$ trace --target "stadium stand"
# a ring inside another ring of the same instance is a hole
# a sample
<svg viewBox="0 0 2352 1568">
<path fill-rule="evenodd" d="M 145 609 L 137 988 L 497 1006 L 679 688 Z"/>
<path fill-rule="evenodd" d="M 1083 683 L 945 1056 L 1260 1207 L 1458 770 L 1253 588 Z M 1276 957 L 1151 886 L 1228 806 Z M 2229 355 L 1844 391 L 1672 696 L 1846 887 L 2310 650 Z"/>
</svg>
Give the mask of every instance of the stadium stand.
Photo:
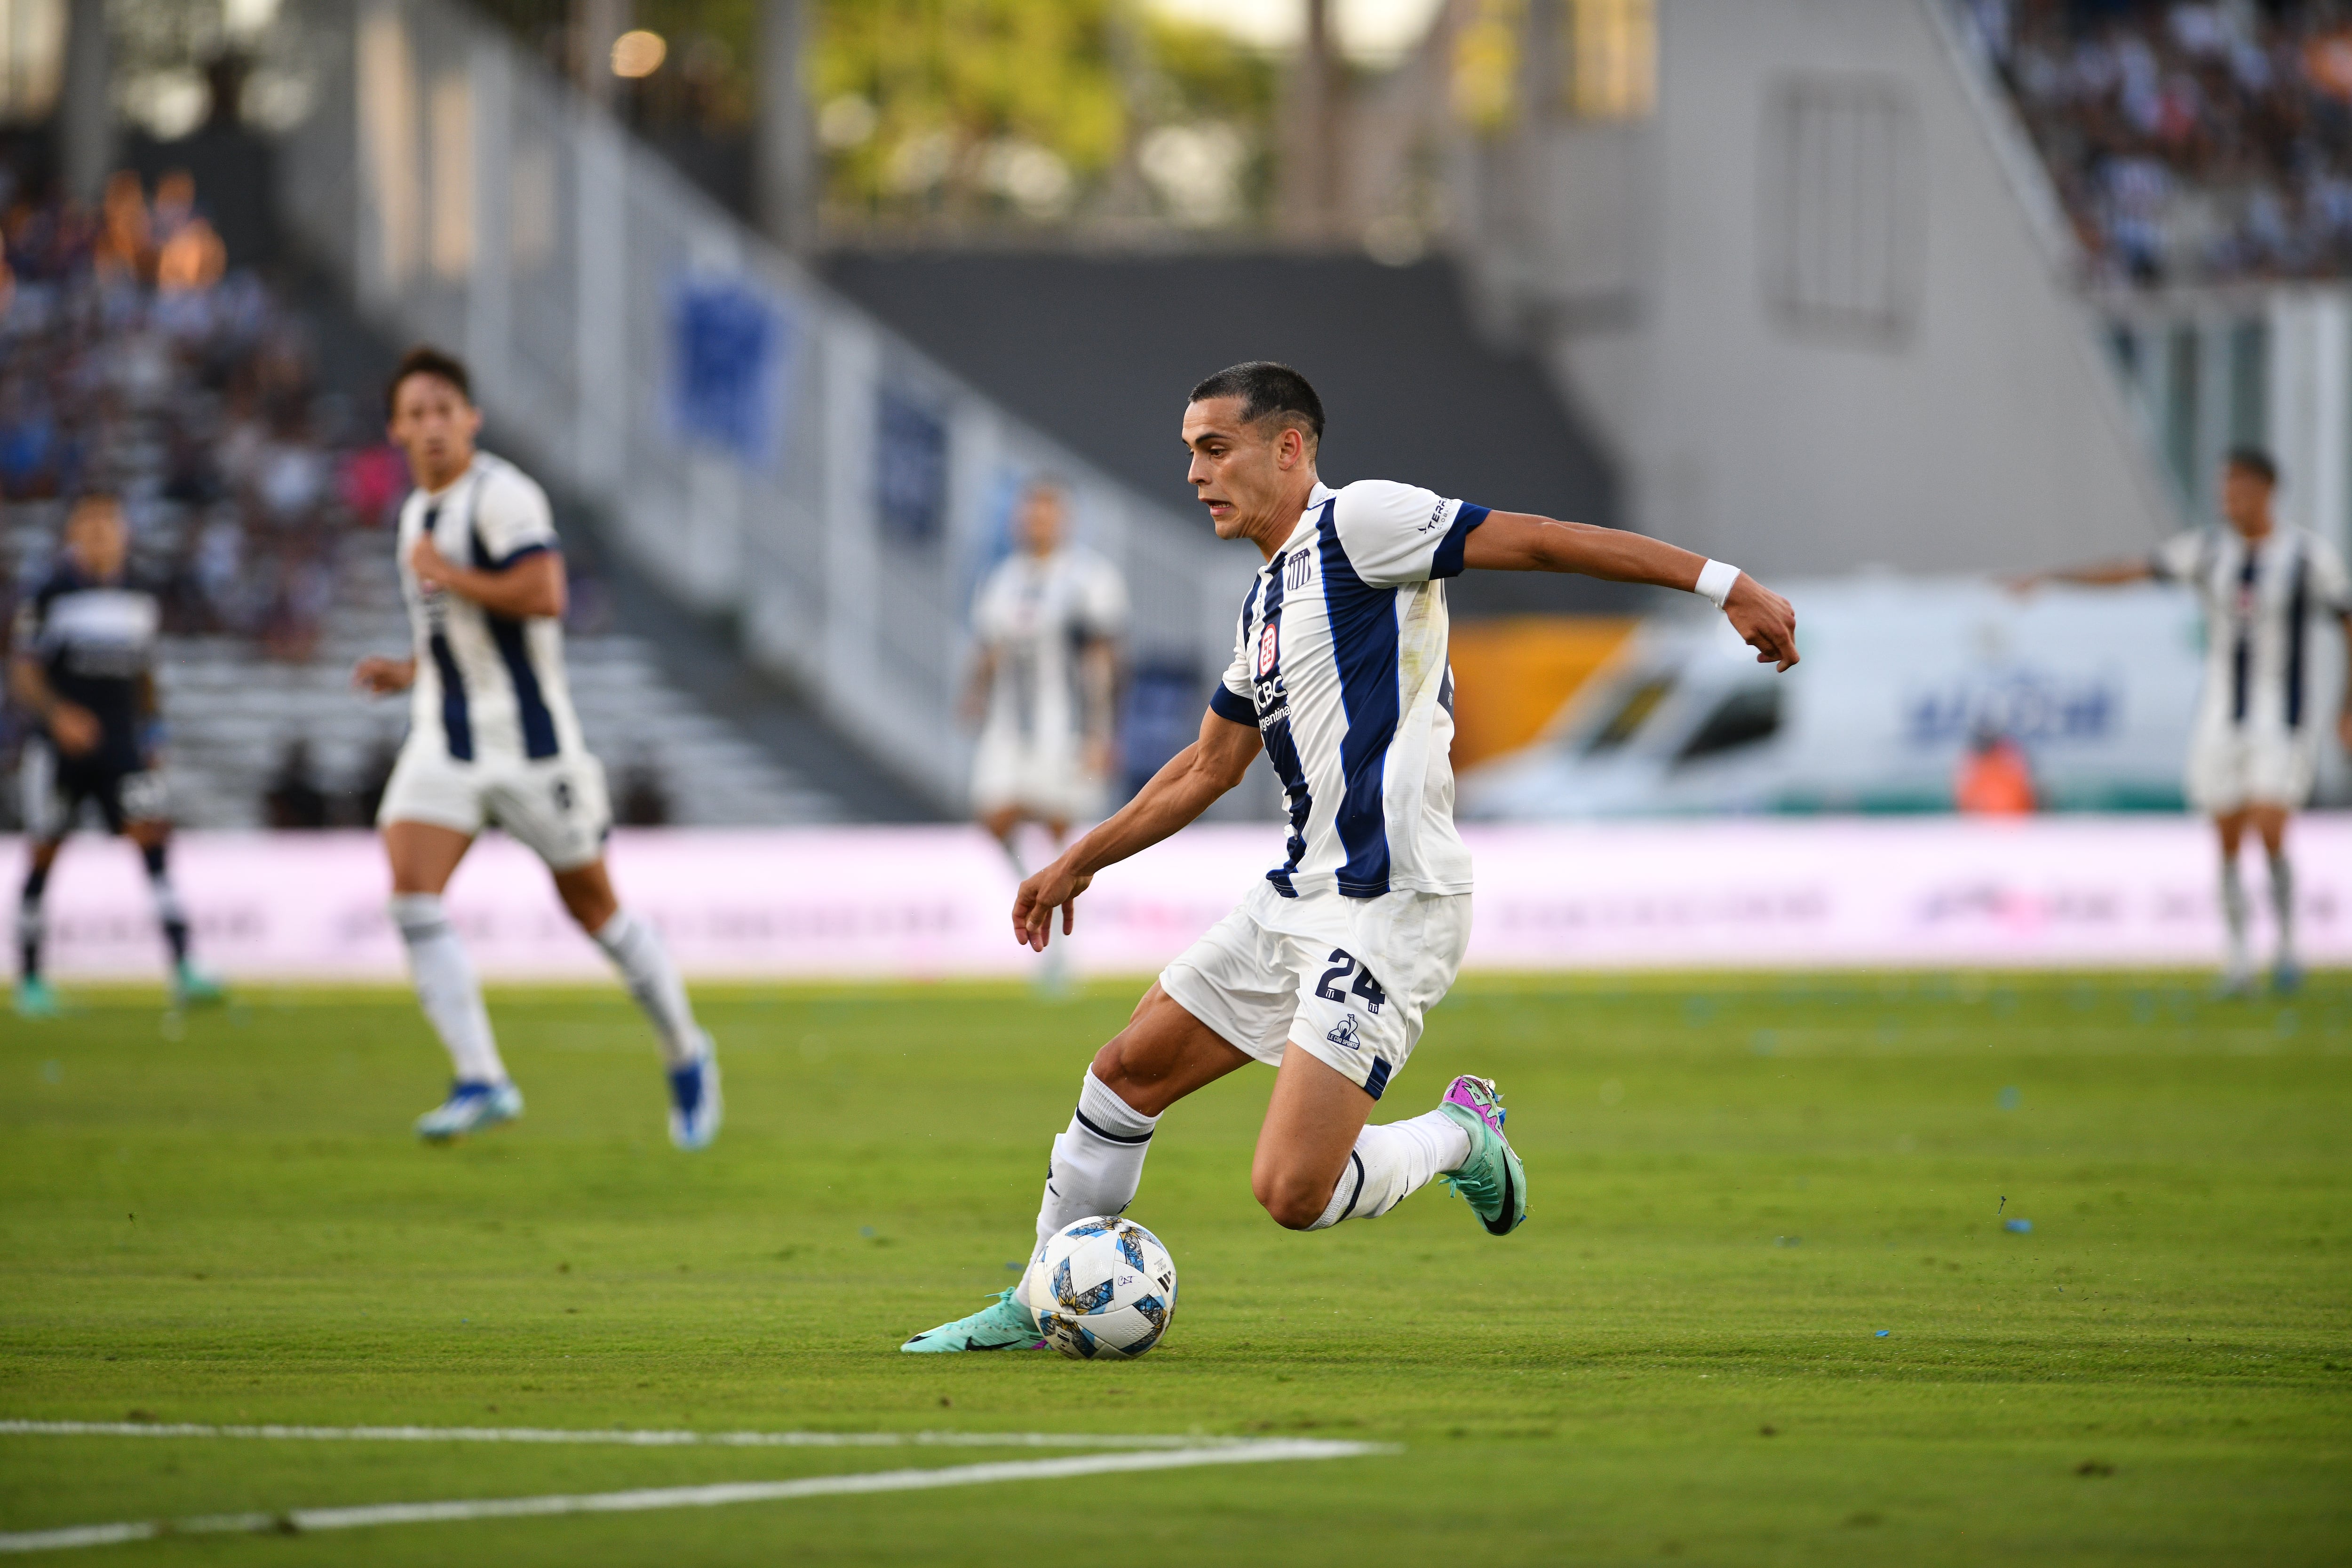
<svg viewBox="0 0 2352 1568">
<path fill-rule="evenodd" d="M 2310 4 L 2150 4 L 2125 0 L 1964 0 L 1962 13 L 1972 39 L 1997 68 L 2052 175 L 2097 281 L 2140 283 L 2339 277 L 2352 268 L 2352 22 L 2338 5 Z"/>
<path fill-rule="evenodd" d="M 6 209 L 0 281 L 0 596 L 12 600 L 46 573 L 67 496 L 89 485 L 121 492 L 134 526 L 134 572 L 163 597 L 168 633 L 161 663 L 178 818 L 200 826 L 363 824 L 403 722 L 402 703 L 365 703 L 348 689 L 348 668 L 359 653 L 396 650 L 407 641 L 385 524 L 408 480 L 397 454 L 378 442 L 365 395 L 322 386 L 312 367 L 318 323 L 244 268 L 233 268 L 189 178 L 166 174 L 151 194 L 135 173 L 116 175 L 99 214 L 22 201 Z M 812 784 L 677 688 L 652 643 L 614 627 L 614 594 L 591 575 L 576 592 L 570 660 L 577 701 L 592 744 L 604 741 L 623 815 L 710 825 L 821 821 L 848 815 L 837 795 Z M 14 757 L 22 717 L 0 719 L 0 761 Z M 16 810 L 7 791 L 0 823 Z"/>
</svg>

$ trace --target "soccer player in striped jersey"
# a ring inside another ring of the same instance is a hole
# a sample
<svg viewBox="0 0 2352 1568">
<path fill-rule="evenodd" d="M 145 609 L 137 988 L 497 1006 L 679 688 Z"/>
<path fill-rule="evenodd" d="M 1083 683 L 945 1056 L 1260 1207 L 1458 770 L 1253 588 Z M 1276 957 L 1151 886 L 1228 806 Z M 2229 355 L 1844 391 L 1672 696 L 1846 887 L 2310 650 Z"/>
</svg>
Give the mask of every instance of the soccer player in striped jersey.
<svg viewBox="0 0 2352 1568">
<path fill-rule="evenodd" d="M 1251 1171 L 1255 1194 L 1277 1224 L 1305 1231 L 1380 1215 L 1438 1175 L 1446 1177 L 1489 1233 L 1505 1236 L 1526 1218 L 1526 1173 L 1504 1135 L 1501 1095 L 1490 1079 L 1457 1077 L 1433 1112 L 1374 1126 L 1369 1117 L 1417 1042 L 1424 1016 L 1455 979 L 1470 930 L 1471 861 L 1453 823 L 1451 682 L 1444 580 L 1467 569 L 1564 571 L 1706 594 L 1764 661 L 1785 670 L 1798 661 L 1790 605 L 1729 566 L 1636 534 L 1501 511 L 1387 480 L 1326 487 L 1315 468 L 1324 414 L 1307 380 L 1289 367 L 1256 361 L 1223 371 L 1193 387 L 1182 423 L 1192 482 L 1220 538 L 1250 542 L 1265 560 L 1243 598 L 1234 652 L 1196 740 L 1124 807 L 1021 885 L 1012 917 L 1016 939 L 1038 950 L 1074 928 L 1076 902 L 1102 870 L 1178 831 L 1237 784 L 1263 749 L 1285 788 L 1289 828 L 1283 858 L 1226 918 L 1169 966 L 1083 1078 L 1076 1112 L 1055 1144 L 1035 1229 L 1040 1241 L 1082 1217 L 1122 1213 L 1134 1196 L 1158 1119 L 1177 1100 L 1255 1060 L 1277 1069 Z M 901 1348 L 917 1353 L 1010 1348 L 1039 1342 L 1016 1288 L 978 1313 L 918 1335 Z"/>
<path fill-rule="evenodd" d="M 493 822 L 546 862 L 563 906 L 605 952 L 655 1028 L 669 1079 L 671 1141 L 681 1149 L 700 1149 L 717 1136 L 722 1106 L 712 1041 L 696 1021 L 677 973 L 653 928 L 618 905 L 603 858 L 610 817 L 604 768 L 586 749 L 568 695 L 561 637 L 567 582 L 545 492 L 513 465 L 476 448 L 480 419 L 462 363 L 430 348 L 416 348 L 400 361 L 389 386 L 389 438 L 404 451 L 416 486 L 400 510 L 396 551 L 415 646 L 411 657 L 362 658 L 353 679 L 368 693 L 412 692 L 410 727 L 377 816 L 394 878 L 391 914 L 406 946 L 419 1001 L 456 1067 L 448 1100 L 416 1121 L 418 1135 L 436 1142 L 520 1116 L 523 1103 L 499 1056 L 470 960 L 443 910 L 441 893 L 477 835 Z"/>
<path fill-rule="evenodd" d="M 2342 556 L 2326 539 L 2308 530 L 2277 524 L 2271 507 L 2278 471 L 2266 452 L 2242 447 L 2224 460 L 2221 501 L 2227 527 L 2186 530 L 2147 556 L 2019 578 L 2021 588 L 2045 582 L 2108 586 L 2150 580 L 2185 584 L 2198 595 L 2207 623 L 2207 668 L 2184 773 L 2189 805 L 2214 820 L 2221 854 L 2221 892 L 2228 944 L 2222 989 L 2242 995 L 2253 988 L 2247 900 L 2239 868 L 2241 848 L 2250 828 L 2266 850 L 2277 939 L 2272 981 L 2278 991 L 2292 992 L 2302 977 L 2294 945 L 2294 879 L 2284 843 L 2288 820 L 2311 796 L 2326 724 L 2319 712 L 2311 622 L 2322 613 L 2337 617 L 2352 648 L 2352 588 Z M 2333 728 L 2344 745 L 2352 749 L 2352 677 Z"/>
</svg>

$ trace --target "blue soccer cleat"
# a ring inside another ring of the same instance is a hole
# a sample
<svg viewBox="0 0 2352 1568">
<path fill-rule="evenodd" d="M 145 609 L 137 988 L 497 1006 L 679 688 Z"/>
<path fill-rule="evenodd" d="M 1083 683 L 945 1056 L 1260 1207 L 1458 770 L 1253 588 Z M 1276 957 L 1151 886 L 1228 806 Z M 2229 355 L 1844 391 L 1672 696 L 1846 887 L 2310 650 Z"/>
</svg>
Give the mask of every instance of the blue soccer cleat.
<svg viewBox="0 0 2352 1568">
<path fill-rule="evenodd" d="M 414 1127 L 418 1136 L 430 1142 L 446 1142 L 469 1133 L 519 1119 L 523 1111 L 523 1101 L 519 1090 L 510 1083 L 458 1082 L 453 1083 L 449 1098 L 440 1106 L 418 1118 Z"/>
<path fill-rule="evenodd" d="M 904 1353 L 934 1353 L 1017 1349 L 1040 1350 L 1045 1345 L 1030 1311 L 1018 1301 L 1015 1289 L 1006 1289 L 983 1310 L 914 1336 L 900 1347 Z"/>
<path fill-rule="evenodd" d="M 703 1051 L 698 1059 L 667 1073 L 672 1102 L 668 1129 L 673 1145 L 683 1151 L 695 1151 L 709 1147 L 718 1135 L 722 1119 L 720 1079 L 713 1044 L 707 1033 L 703 1037 Z"/>
</svg>

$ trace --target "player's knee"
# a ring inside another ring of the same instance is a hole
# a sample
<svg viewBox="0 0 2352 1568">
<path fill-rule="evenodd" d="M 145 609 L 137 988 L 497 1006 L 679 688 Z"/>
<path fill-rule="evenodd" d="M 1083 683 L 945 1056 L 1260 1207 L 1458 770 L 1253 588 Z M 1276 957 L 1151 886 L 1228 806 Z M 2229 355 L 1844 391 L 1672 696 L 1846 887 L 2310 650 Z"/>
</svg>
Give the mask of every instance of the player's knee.
<svg viewBox="0 0 2352 1568">
<path fill-rule="evenodd" d="M 1301 1231 L 1311 1228 L 1321 1216 L 1330 1199 L 1329 1184 L 1314 1181 L 1295 1171 L 1277 1168 L 1252 1173 L 1254 1194 L 1271 1218 L 1285 1228 Z"/>
</svg>

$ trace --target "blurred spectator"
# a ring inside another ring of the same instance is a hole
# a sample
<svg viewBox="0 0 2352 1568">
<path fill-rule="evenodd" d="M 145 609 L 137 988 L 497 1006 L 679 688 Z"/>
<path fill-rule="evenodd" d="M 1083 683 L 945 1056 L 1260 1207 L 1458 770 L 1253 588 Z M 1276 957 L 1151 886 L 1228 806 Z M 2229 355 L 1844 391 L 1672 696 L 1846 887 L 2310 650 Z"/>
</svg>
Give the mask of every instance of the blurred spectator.
<svg viewBox="0 0 2352 1568">
<path fill-rule="evenodd" d="M 37 502 L 100 482 L 129 497 L 140 569 L 168 583 L 164 599 L 171 631 L 250 636 L 280 658 L 310 658 L 336 592 L 339 539 L 354 524 L 376 527 L 407 482 L 395 456 L 338 450 L 334 437 L 351 420 L 341 404 L 317 393 L 301 324 L 249 273 L 228 271 L 226 251 L 186 172 L 166 173 L 150 199 L 138 175 L 124 170 L 109 178 L 99 212 L 16 201 L 0 217 L 0 501 Z"/>
<path fill-rule="evenodd" d="M 618 821 L 628 826 L 655 826 L 666 825 L 671 818 L 671 805 L 651 752 L 641 750 L 624 772 L 619 793 Z"/>
<path fill-rule="evenodd" d="M 271 827 L 279 829 L 320 829 L 328 826 L 328 796 L 318 781 L 307 741 L 298 737 L 288 742 L 277 773 L 265 795 L 266 817 Z"/>
<path fill-rule="evenodd" d="M 2352 11 L 2331 0 L 2216 0 L 2216 4 L 2149 0 L 1958 0 L 1966 29 L 2011 89 L 2099 280 L 2139 283 L 2343 276 L 2352 268 Z"/>
<path fill-rule="evenodd" d="M 1967 815 L 2013 816 L 2032 814 L 2037 807 L 2037 798 L 2029 759 L 2021 747 L 2010 736 L 1988 727 L 1979 729 L 1972 738 L 1969 751 L 1962 762 L 1955 786 L 1957 810 Z"/>
</svg>

